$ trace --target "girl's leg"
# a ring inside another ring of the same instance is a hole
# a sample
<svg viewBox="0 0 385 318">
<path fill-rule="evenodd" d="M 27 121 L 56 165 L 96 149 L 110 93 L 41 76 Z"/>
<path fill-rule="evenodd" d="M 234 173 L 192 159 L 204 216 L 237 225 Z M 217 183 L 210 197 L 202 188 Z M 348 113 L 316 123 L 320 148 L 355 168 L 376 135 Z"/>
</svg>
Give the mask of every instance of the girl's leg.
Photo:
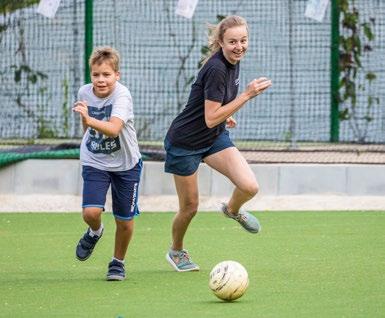
<svg viewBox="0 0 385 318">
<path fill-rule="evenodd" d="M 183 241 L 188 227 L 198 208 L 198 200 L 197 171 L 193 175 L 185 176 L 174 175 L 175 184 L 179 200 L 179 210 L 174 217 L 172 227 L 172 244 L 171 249 L 167 252 L 166 257 L 167 261 L 171 264 L 174 269 L 179 272 L 192 271 L 199 271 L 199 266 L 192 261 L 187 251 L 183 249 Z"/>
<path fill-rule="evenodd" d="M 237 214 L 241 206 L 257 194 L 259 187 L 254 174 L 247 162 L 236 147 L 230 147 L 208 156 L 204 158 L 204 162 L 217 171 L 229 178 L 231 182 L 236 186 L 229 201 L 227 207 L 229 213 Z"/>
<path fill-rule="evenodd" d="M 177 193 L 179 201 L 179 210 L 176 214 L 173 220 L 172 229 L 172 244 L 171 248 L 176 251 L 183 249 L 183 240 L 188 227 L 192 219 L 195 215 L 197 211 L 199 202 L 199 198 L 197 176 L 197 171 L 192 175 L 188 176 L 184 176 L 174 175 L 174 179 Z"/>
</svg>

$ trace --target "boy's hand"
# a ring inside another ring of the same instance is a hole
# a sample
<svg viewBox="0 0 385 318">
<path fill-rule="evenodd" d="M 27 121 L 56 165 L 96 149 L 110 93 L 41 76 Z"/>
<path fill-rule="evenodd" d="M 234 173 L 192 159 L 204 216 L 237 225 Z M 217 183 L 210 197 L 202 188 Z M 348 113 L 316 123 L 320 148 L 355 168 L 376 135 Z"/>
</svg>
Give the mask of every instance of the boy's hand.
<svg viewBox="0 0 385 318">
<path fill-rule="evenodd" d="M 77 101 L 72 109 L 75 112 L 79 113 L 81 116 L 84 123 L 87 124 L 90 118 L 89 114 L 88 116 L 88 111 L 87 102 L 85 101 Z"/>
<path fill-rule="evenodd" d="M 263 92 L 272 85 L 272 81 L 270 79 L 263 77 L 259 77 L 261 78 L 255 79 L 248 84 L 246 89 L 245 92 L 250 98 L 252 98 L 262 93 Z"/>
</svg>

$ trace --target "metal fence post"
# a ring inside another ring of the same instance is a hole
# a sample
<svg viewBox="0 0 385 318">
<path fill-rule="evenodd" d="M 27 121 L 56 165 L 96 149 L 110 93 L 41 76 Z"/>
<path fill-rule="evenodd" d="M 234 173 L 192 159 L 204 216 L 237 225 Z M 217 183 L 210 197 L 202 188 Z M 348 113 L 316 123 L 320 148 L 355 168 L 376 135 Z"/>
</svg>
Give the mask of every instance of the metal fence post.
<svg viewBox="0 0 385 318">
<path fill-rule="evenodd" d="M 331 101 L 330 124 L 330 142 L 339 142 L 339 80 L 340 76 L 339 57 L 339 41 L 340 31 L 339 29 L 340 19 L 339 0 L 331 0 Z"/>
</svg>

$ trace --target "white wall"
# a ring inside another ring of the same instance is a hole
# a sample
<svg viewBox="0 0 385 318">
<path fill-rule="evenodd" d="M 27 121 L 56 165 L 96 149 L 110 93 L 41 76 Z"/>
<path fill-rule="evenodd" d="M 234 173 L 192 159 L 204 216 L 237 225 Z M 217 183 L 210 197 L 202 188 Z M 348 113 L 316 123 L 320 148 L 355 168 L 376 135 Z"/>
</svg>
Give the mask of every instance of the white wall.
<svg viewBox="0 0 385 318">
<path fill-rule="evenodd" d="M 336 195 L 359 196 L 385 196 L 385 165 L 351 165 L 281 164 L 253 164 L 252 168 L 260 185 L 260 195 L 274 196 L 297 195 Z M 27 194 L 47 194 L 80 195 L 82 187 L 81 168 L 78 160 L 36 160 L 32 159 L 20 162 L 0 169 L 0 194 L 22 195 Z M 172 175 L 163 172 L 163 163 L 145 161 L 144 165 L 140 195 L 175 195 L 175 190 Z M 209 196 L 228 196 L 233 188 L 230 182 L 223 176 L 209 168 L 205 164 L 201 164 L 199 171 L 199 183 L 200 193 Z"/>
</svg>

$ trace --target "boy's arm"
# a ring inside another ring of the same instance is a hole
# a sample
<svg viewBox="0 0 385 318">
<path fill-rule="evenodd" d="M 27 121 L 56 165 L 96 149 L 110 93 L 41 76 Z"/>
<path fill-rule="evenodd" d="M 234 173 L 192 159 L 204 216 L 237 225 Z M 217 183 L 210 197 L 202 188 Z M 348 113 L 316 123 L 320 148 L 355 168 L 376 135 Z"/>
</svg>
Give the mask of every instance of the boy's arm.
<svg viewBox="0 0 385 318">
<path fill-rule="evenodd" d="M 83 133 L 85 133 L 88 127 L 82 117 L 82 121 Z"/>
<path fill-rule="evenodd" d="M 83 127 L 85 130 L 90 127 L 109 137 L 117 137 L 123 127 L 124 123 L 120 118 L 116 117 L 111 117 L 109 121 L 102 121 L 89 116 L 88 112 L 87 103 L 84 101 L 79 101 L 74 104 L 73 110 L 81 115 Z"/>
</svg>

